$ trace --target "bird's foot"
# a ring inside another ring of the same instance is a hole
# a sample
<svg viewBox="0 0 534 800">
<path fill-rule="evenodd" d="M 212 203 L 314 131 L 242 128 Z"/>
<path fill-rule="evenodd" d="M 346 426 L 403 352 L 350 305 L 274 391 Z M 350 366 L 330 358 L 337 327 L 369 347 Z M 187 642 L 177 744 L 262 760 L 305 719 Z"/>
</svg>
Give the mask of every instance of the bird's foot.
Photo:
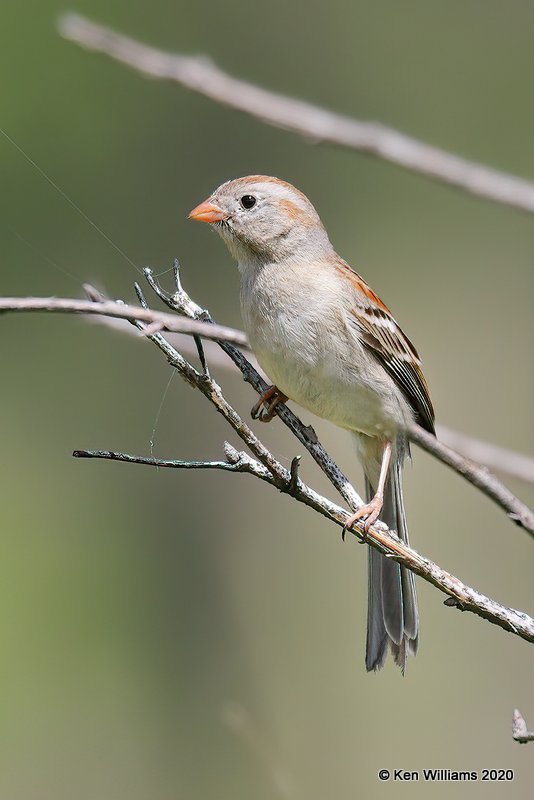
<svg viewBox="0 0 534 800">
<path fill-rule="evenodd" d="M 272 385 L 265 390 L 251 410 L 251 414 L 252 418 L 266 423 L 271 421 L 275 414 L 275 410 L 279 403 L 283 403 L 288 399 L 286 395 L 281 392 L 276 386 Z"/>
<path fill-rule="evenodd" d="M 375 523 L 379 516 L 383 506 L 383 498 L 379 495 L 375 495 L 370 502 L 360 507 L 346 522 L 343 528 L 342 535 L 342 540 L 344 541 L 346 532 L 351 529 L 354 523 L 360 520 L 364 520 L 363 542 L 371 526 Z"/>
</svg>

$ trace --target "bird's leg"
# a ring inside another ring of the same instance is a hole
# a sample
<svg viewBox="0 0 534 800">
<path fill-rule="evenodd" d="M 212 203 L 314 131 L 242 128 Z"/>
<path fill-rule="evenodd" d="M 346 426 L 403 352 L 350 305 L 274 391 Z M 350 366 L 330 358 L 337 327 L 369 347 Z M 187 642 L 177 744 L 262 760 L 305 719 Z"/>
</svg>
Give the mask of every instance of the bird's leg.
<svg viewBox="0 0 534 800">
<path fill-rule="evenodd" d="M 365 520 L 364 525 L 364 530 L 366 534 L 370 527 L 375 523 L 379 516 L 383 506 L 384 490 L 389 466 L 391 458 L 392 442 L 386 441 L 384 445 L 378 485 L 374 496 L 370 502 L 360 507 L 347 521 L 343 529 L 342 538 L 344 539 L 345 532 L 351 529 L 355 522 L 361 519 Z"/>
<path fill-rule="evenodd" d="M 272 385 L 263 392 L 258 401 L 251 410 L 251 414 L 252 418 L 264 422 L 269 422 L 273 419 L 276 406 L 289 398 L 279 390 L 276 386 Z"/>
</svg>

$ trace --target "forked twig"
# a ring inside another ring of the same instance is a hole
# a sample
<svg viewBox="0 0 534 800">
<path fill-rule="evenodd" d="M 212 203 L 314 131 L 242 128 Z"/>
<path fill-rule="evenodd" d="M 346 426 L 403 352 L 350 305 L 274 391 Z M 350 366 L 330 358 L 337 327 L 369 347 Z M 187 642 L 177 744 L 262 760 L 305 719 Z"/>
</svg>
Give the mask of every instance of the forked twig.
<svg viewBox="0 0 534 800">
<path fill-rule="evenodd" d="M 161 333 L 155 332 L 146 337 L 154 342 L 184 379 L 202 393 L 224 417 L 252 453 L 253 457 L 226 444 L 225 451 L 227 462 L 169 461 L 139 457 L 107 451 L 75 451 L 76 457 L 105 458 L 162 467 L 196 469 L 202 468 L 249 473 L 309 506 L 343 528 L 350 515 L 342 508 L 313 490 L 298 477 L 298 461 L 294 459 L 290 470 L 286 469 L 269 451 L 226 400 L 219 385 L 210 377 L 198 371 L 168 343 Z M 534 619 L 522 612 L 504 606 L 474 590 L 408 546 L 382 523 L 377 523 L 364 534 L 362 523 L 357 523 L 350 531 L 387 556 L 394 559 L 435 586 L 450 597 L 456 607 L 469 611 L 534 644 Z M 321 451 L 325 456 L 324 463 L 332 484 L 352 501 L 359 496 L 316 439 L 306 434 L 307 430 L 297 418 L 289 419 L 297 436 L 321 463 Z M 176 269 L 176 293 L 168 301 L 192 314 L 206 317 L 206 313 L 191 301 L 181 286 Z M 144 270 L 147 280 L 161 298 L 165 293 L 154 279 L 150 270 Z M 146 301 L 140 287 L 135 287 L 141 302 L 146 307 Z M 147 324 L 135 320 L 136 327 L 143 329 Z M 226 343 L 220 343 L 226 348 L 232 347 Z M 283 413 L 292 413 L 286 408 Z"/>
<path fill-rule="evenodd" d="M 452 450 L 416 424 L 412 424 L 408 430 L 410 439 L 438 459 L 453 469 L 502 508 L 512 520 L 534 537 L 534 512 L 499 481 L 497 477 L 484 468 Z M 288 408 L 285 404 L 280 404 L 275 407 L 274 411 L 306 448 L 336 488 L 350 505 L 352 501 L 344 494 L 348 480 L 330 458 L 316 439 L 315 433 L 304 425 Z M 174 271 L 176 287 L 176 291 L 172 296 L 164 291 L 149 268 L 144 269 L 145 276 L 152 289 L 167 306 L 182 315 L 207 322 L 213 322 L 209 313 L 194 303 L 183 289 L 180 282 L 178 262 L 175 261 Z M 220 346 L 242 373 L 244 380 L 252 385 L 260 395 L 268 387 L 259 374 L 238 349 L 228 342 L 218 341 Z M 357 505 L 362 504 L 359 497 Z"/>
<path fill-rule="evenodd" d="M 88 314 L 99 320 L 123 320 L 146 323 L 138 328 L 145 338 L 162 331 L 175 332 L 193 337 L 203 370 L 207 374 L 207 365 L 200 339 L 206 339 L 208 345 L 217 343 L 241 372 L 245 380 L 261 394 L 267 386 L 255 368 L 233 344 L 248 348 L 247 336 L 241 331 L 214 323 L 208 313 L 192 302 L 180 286 L 172 296 L 166 293 L 153 277 L 151 270 L 146 269 L 145 274 L 151 286 L 165 304 L 180 316 L 150 309 L 138 293 L 142 308 L 106 299 L 96 290 L 88 285 L 84 287 L 89 299 L 12 297 L 0 299 L 0 312 L 54 312 Z M 510 518 L 530 534 L 534 532 L 534 512 L 520 500 L 484 467 L 461 455 L 414 424 L 408 432 L 411 439 L 438 459 L 445 463 L 498 504 Z M 285 404 L 276 406 L 275 412 L 304 445 L 333 483 L 353 510 L 360 504 L 361 500 L 341 471 L 320 445 L 312 428 L 303 424 Z M 527 457 L 511 454 L 527 461 Z M 486 442 L 486 448 L 492 447 Z"/>
</svg>

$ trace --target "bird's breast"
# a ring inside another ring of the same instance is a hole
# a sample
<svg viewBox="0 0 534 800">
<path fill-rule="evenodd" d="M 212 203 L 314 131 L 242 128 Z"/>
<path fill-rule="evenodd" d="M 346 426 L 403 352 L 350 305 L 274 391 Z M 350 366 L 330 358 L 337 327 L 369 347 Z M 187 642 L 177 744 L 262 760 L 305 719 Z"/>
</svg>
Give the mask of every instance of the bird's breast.
<svg viewBox="0 0 534 800">
<path fill-rule="evenodd" d="M 241 301 L 244 326 L 259 364 L 271 382 L 292 400 L 313 413 L 343 428 L 380 436 L 392 434 L 402 419 L 397 388 L 345 324 L 337 293 L 332 291 L 330 283 L 323 284 L 319 281 L 302 280 L 300 276 L 276 275 L 276 265 L 270 273 L 263 272 L 248 279 L 246 273 L 242 275 Z"/>
</svg>

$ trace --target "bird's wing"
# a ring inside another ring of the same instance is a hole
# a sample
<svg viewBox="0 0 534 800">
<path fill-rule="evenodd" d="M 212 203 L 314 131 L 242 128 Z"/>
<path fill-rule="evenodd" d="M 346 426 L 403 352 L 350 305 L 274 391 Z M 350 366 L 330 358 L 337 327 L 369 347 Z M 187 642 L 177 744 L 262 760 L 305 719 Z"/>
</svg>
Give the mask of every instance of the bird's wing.
<svg viewBox="0 0 534 800">
<path fill-rule="evenodd" d="M 415 348 L 393 317 L 390 311 L 364 280 L 350 266 L 340 259 L 336 266 L 344 278 L 351 284 L 355 301 L 354 306 L 351 310 L 351 322 L 357 327 L 363 342 L 379 360 L 405 395 L 414 413 L 416 422 L 430 432 L 434 433 L 434 412 L 427 384 L 421 368 L 421 361 Z"/>
</svg>

